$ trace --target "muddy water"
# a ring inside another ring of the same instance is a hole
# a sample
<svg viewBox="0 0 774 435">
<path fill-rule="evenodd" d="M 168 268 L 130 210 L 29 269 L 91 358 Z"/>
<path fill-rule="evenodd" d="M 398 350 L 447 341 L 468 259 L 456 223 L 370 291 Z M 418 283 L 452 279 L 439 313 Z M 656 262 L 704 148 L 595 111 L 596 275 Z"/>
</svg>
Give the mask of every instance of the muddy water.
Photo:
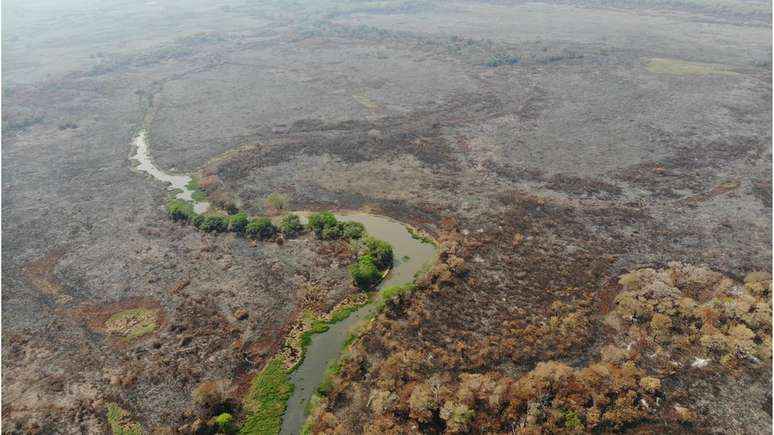
<svg viewBox="0 0 774 435">
<path fill-rule="evenodd" d="M 196 213 L 202 213 L 208 210 L 209 206 L 209 202 L 199 201 L 194 201 L 192 196 L 194 192 L 186 186 L 193 178 L 184 174 L 169 174 L 160 169 L 153 164 L 150 155 L 149 147 L 147 141 L 147 131 L 141 130 L 132 142 L 136 150 L 131 159 L 138 161 L 139 165 L 135 166 L 136 169 L 147 173 L 158 180 L 169 184 L 168 190 L 172 191 L 177 190 L 181 191 L 177 193 L 176 198 L 192 202 Z"/>
<path fill-rule="evenodd" d="M 338 357 L 349 334 L 353 329 L 373 312 L 374 308 L 373 304 L 369 304 L 352 313 L 347 319 L 332 325 L 325 333 L 313 335 L 310 346 L 307 348 L 303 362 L 291 375 L 291 381 L 295 386 L 282 422 L 281 435 L 296 435 L 300 433 L 306 417 L 307 407 L 311 397 L 323 380 L 327 366 Z M 354 212 L 336 215 L 337 219 L 360 222 L 364 225 L 368 233 L 379 239 L 388 241 L 392 244 L 395 258 L 394 267 L 385 281 L 379 286 L 379 290 L 395 285 L 402 285 L 412 282 L 416 273 L 432 260 L 436 251 L 434 245 L 412 238 L 405 225 L 385 217 Z"/>
</svg>

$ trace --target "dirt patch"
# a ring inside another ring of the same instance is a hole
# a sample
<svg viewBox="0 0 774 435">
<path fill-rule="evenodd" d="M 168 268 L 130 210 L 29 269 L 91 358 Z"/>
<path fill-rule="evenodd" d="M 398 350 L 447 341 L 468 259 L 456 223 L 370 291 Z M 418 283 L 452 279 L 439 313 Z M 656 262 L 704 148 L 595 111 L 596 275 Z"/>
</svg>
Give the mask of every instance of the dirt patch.
<svg viewBox="0 0 774 435">
<path fill-rule="evenodd" d="M 50 254 L 45 256 L 39 257 L 31 261 L 25 269 L 24 274 L 25 278 L 29 285 L 43 295 L 52 296 L 56 295 L 60 292 L 61 288 L 55 272 L 56 266 L 60 258 L 60 254 Z"/>
<path fill-rule="evenodd" d="M 712 74 L 735 75 L 736 73 L 723 68 L 721 65 L 717 65 L 691 62 L 675 59 L 654 58 L 647 61 L 648 71 L 659 74 L 686 75 L 703 75 Z"/>
</svg>

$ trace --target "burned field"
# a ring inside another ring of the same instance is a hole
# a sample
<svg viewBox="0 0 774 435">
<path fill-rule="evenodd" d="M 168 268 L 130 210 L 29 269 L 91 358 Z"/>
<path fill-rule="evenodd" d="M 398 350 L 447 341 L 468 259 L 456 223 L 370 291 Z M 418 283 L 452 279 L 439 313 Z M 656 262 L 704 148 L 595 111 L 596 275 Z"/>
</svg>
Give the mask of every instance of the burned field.
<svg viewBox="0 0 774 435">
<path fill-rule="evenodd" d="M 353 260 L 345 245 L 306 236 L 283 243 L 254 243 L 230 234 L 203 234 L 166 220 L 164 186 L 131 168 L 131 137 L 146 128 L 153 160 L 160 168 L 195 173 L 215 206 L 233 204 L 253 214 L 267 213 L 264 199 L 274 191 L 286 195 L 296 210 L 363 209 L 412 224 L 440 240 L 440 259 L 411 291 L 391 301 L 356 341 L 309 421 L 313 433 L 532 433 L 547 432 L 767 433 L 771 431 L 771 52 L 770 3 L 644 2 L 647 7 L 626 2 L 343 2 L 192 5 L 190 14 L 162 3 L 140 6 L 106 2 L 106 16 L 88 24 L 89 9 L 50 17 L 59 31 L 23 7 L 5 11 L 4 51 L 3 122 L 3 431 L 10 433 L 108 433 L 138 424 L 148 433 L 204 433 L 215 430 L 210 417 L 229 411 L 239 420 L 251 378 L 278 352 L 304 312 L 325 313 L 356 292 L 346 269 Z M 81 26 L 82 38 L 65 48 L 56 42 L 66 30 Z M 146 38 L 134 34 L 148 20 Z M 175 21 L 174 31 L 153 25 Z M 128 24 L 114 25 L 121 11 Z"/>
</svg>

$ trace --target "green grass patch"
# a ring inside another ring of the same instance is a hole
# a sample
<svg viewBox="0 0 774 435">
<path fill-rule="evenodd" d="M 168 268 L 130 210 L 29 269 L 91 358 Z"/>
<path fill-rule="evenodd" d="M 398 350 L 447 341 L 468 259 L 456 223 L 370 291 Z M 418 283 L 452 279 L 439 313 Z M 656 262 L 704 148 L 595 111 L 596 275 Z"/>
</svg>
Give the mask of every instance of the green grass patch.
<svg viewBox="0 0 774 435">
<path fill-rule="evenodd" d="M 116 313 L 106 320 L 104 325 L 107 332 L 112 335 L 117 335 L 129 340 L 135 339 L 147 334 L 154 332 L 157 327 L 158 313 L 159 309 L 137 308 L 125 310 Z"/>
<path fill-rule="evenodd" d="M 413 290 L 415 286 L 413 283 L 409 283 L 402 285 L 396 285 L 383 289 L 379 295 L 375 303 L 375 312 L 377 312 L 383 308 L 388 302 L 394 298 L 401 296 Z"/>
<path fill-rule="evenodd" d="M 705 75 L 712 74 L 735 75 L 735 72 L 721 69 L 714 65 L 683 61 L 678 59 L 653 58 L 648 60 L 647 68 L 650 72 L 660 74 L 683 75 Z"/>
<path fill-rule="evenodd" d="M 207 200 L 207 195 L 205 191 L 201 189 L 198 179 L 193 176 L 190 181 L 186 185 L 187 188 L 192 191 L 192 199 L 197 202 L 203 202 Z"/>
<path fill-rule="evenodd" d="M 279 358 L 273 358 L 266 366 L 254 379 L 245 402 L 246 419 L 238 432 L 242 435 L 261 435 L 278 434 L 280 430 L 283 416 L 289 399 L 295 386 L 290 382 L 289 372 Z"/>
<path fill-rule="evenodd" d="M 142 435 L 144 432 L 142 426 L 138 423 L 131 420 L 129 413 L 113 402 L 108 402 L 106 406 L 108 423 L 112 434 L 115 435 Z"/>
</svg>

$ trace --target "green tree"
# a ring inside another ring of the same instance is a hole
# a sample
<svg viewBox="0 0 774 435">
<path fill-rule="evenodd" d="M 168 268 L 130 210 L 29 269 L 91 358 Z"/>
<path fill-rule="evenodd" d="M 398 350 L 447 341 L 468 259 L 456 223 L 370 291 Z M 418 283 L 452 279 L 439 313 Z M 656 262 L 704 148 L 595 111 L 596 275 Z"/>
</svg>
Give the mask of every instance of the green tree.
<svg viewBox="0 0 774 435">
<path fill-rule="evenodd" d="M 277 192 L 273 192 L 265 198 L 265 202 L 268 207 L 279 213 L 283 211 L 287 208 L 288 204 L 288 200 L 286 196 Z"/>
<path fill-rule="evenodd" d="M 297 237 L 303 230 L 303 226 L 298 216 L 294 214 L 288 214 L 281 219 L 280 226 L 280 230 L 286 237 L 291 238 Z"/>
<path fill-rule="evenodd" d="M 233 428 L 233 416 L 229 413 L 224 412 L 217 416 L 213 418 L 213 420 L 218 430 L 218 432 L 226 434 L 231 433 Z"/>
<path fill-rule="evenodd" d="M 247 214 L 244 212 L 240 212 L 230 217 L 230 231 L 234 232 L 238 234 L 244 234 L 246 228 L 249 222 Z"/>
<path fill-rule="evenodd" d="M 347 222 L 339 222 L 341 236 L 347 239 L 360 239 L 365 233 L 365 229 L 363 224 L 358 222 L 347 221 Z"/>
<path fill-rule="evenodd" d="M 274 236 L 276 232 L 276 227 L 272 223 L 270 219 L 266 217 L 258 217 L 250 222 L 246 227 L 245 233 L 248 238 L 265 240 Z"/>
<path fill-rule="evenodd" d="M 350 272 L 356 284 L 360 289 L 365 290 L 369 289 L 380 281 L 381 276 L 373 258 L 367 254 L 357 259 L 356 263 L 350 266 Z"/>
<path fill-rule="evenodd" d="M 170 219 L 177 222 L 178 221 L 187 222 L 191 220 L 194 215 L 193 206 L 188 202 L 183 200 L 177 199 L 173 199 L 167 203 L 167 213 Z"/>
<path fill-rule="evenodd" d="M 326 211 L 322 212 L 316 213 L 309 216 L 309 226 L 315 233 L 318 238 L 324 238 L 323 233 L 326 228 L 336 227 L 338 223 L 333 213 Z"/>
<path fill-rule="evenodd" d="M 228 219 L 226 216 L 219 214 L 205 214 L 203 222 L 198 226 L 202 231 L 209 232 L 226 232 L 228 229 Z"/>
<path fill-rule="evenodd" d="M 334 240 L 338 239 L 342 237 L 342 230 L 341 226 L 337 224 L 337 225 L 328 226 L 324 227 L 319 238 L 327 240 Z"/>
<path fill-rule="evenodd" d="M 372 257 L 378 268 L 382 270 L 392 267 L 393 263 L 393 251 L 392 247 L 388 242 L 368 236 L 363 238 L 363 242 L 365 249 L 366 255 Z"/>
</svg>

